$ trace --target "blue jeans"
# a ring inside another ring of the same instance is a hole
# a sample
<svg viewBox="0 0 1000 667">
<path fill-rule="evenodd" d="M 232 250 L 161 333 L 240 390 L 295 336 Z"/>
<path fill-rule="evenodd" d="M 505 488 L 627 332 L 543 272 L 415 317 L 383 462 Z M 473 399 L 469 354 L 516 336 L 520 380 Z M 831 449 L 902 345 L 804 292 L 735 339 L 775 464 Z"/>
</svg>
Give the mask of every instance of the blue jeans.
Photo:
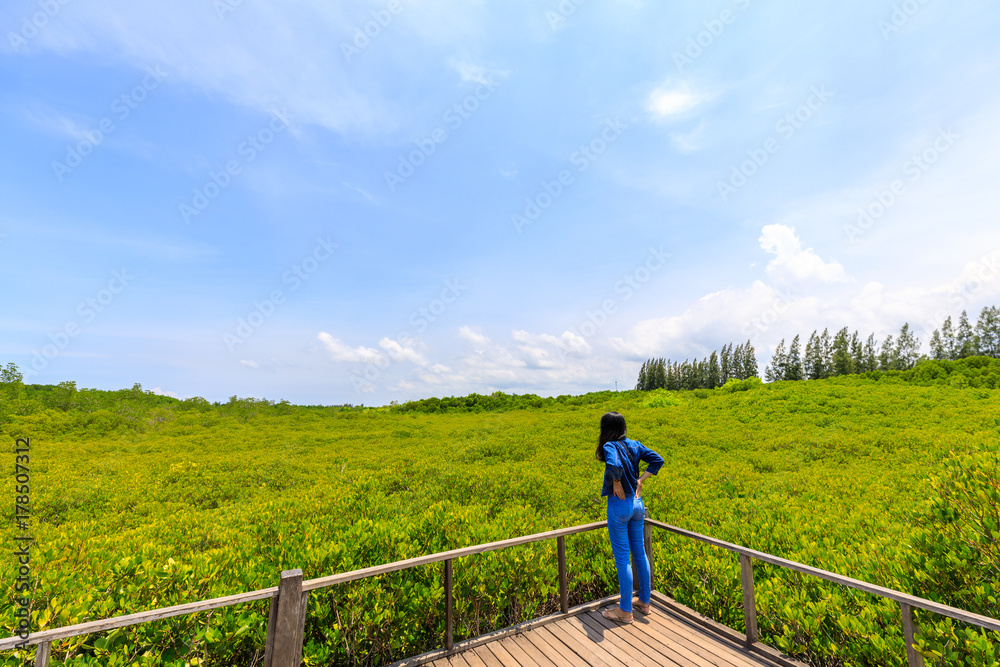
<svg viewBox="0 0 1000 667">
<path fill-rule="evenodd" d="M 621 596 L 620 606 L 623 611 L 630 613 L 632 609 L 633 576 L 630 560 L 630 552 L 636 564 L 638 580 L 638 598 L 641 603 L 649 604 L 651 596 L 651 588 L 650 573 L 643 542 L 644 507 L 642 499 L 633 497 L 622 500 L 612 494 L 608 496 L 607 515 L 608 528 L 612 551 L 615 560 Z"/>
</svg>

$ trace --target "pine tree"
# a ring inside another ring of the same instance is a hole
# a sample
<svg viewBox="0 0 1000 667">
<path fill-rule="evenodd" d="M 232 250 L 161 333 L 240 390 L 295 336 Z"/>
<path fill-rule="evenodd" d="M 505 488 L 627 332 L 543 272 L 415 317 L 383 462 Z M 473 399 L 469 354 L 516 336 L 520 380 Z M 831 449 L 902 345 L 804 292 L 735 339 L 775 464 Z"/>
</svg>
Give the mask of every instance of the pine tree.
<svg viewBox="0 0 1000 667">
<path fill-rule="evenodd" d="M 667 388 L 673 390 L 678 390 L 682 388 L 679 362 L 668 362 L 667 371 L 668 369 L 668 381 Z"/>
<path fill-rule="evenodd" d="M 898 364 L 895 356 L 896 350 L 893 340 L 893 336 L 889 334 L 883 343 L 879 357 L 879 370 L 884 371 L 895 370 Z"/>
<path fill-rule="evenodd" d="M 819 337 L 815 329 L 806 344 L 804 360 L 804 374 L 806 379 L 813 380 L 822 378 L 822 351 Z"/>
<path fill-rule="evenodd" d="M 827 378 L 832 375 L 833 365 L 832 357 L 833 353 L 831 335 L 826 327 L 820 337 L 820 350 L 822 361 L 822 365 L 821 378 Z"/>
<path fill-rule="evenodd" d="M 752 377 L 759 377 L 759 368 L 754 347 L 749 339 L 748 339 L 744 346 L 743 359 L 743 375 L 742 379 L 746 379 Z"/>
<path fill-rule="evenodd" d="M 869 335 L 864 346 L 864 357 L 863 370 L 867 372 L 878 370 L 877 340 L 874 333 Z"/>
<path fill-rule="evenodd" d="M 957 358 L 961 359 L 977 355 L 978 351 L 978 347 L 975 334 L 969 322 L 967 314 L 963 309 L 955 335 L 956 352 Z"/>
<path fill-rule="evenodd" d="M 720 385 L 721 371 L 717 352 L 713 351 L 709 358 L 708 367 L 708 385 L 711 389 Z"/>
<path fill-rule="evenodd" d="M 976 327 L 976 335 L 978 339 L 979 347 L 979 354 L 996 358 L 1000 358 L 1000 308 L 994 306 L 992 307 L 985 307 L 980 314 Z"/>
<path fill-rule="evenodd" d="M 744 349 L 742 343 L 735 348 L 733 352 L 731 362 L 732 366 L 731 371 L 732 377 L 741 380 L 745 379 L 744 373 Z"/>
<path fill-rule="evenodd" d="M 848 327 L 843 327 L 835 336 L 832 343 L 832 375 L 836 376 L 843 375 L 848 375 L 854 372 L 853 363 L 850 347 L 850 340 L 848 336 Z"/>
<path fill-rule="evenodd" d="M 731 343 L 723 346 L 720 356 L 720 368 L 721 376 L 720 378 L 721 384 L 725 384 L 729 380 L 732 375 L 731 348 L 732 347 Z"/>
<path fill-rule="evenodd" d="M 935 329 L 932 334 L 930 340 L 929 345 L 932 358 L 936 360 L 942 360 L 947 358 L 947 353 L 944 346 L 939 330 Z"/>
<path fill-rule="evenodd" d="M 803 374 L 800 347 L 800 338 L 797 334 L 792 341 L 790 346 L 784 371 L 784 380 L 803 380 Z"/>
<path fill-rule="evenodd" d="M 691 390 L 697 388 L 696 375 L 696 370 L 695 365 L 688 360 L 686 358 L 682 365 L 684 380 L 684 389 Z"/>
<path fill-rule="evenodd" d="M 654 361 L 653 384 L 653 389 L 661 389 L 666 388 L 666 378 L 665 361 L 662 357 Z"/>
<path fill-rule="evenodd" d="M 895 356 L 899 370 L 906 370 L 914 367 L 919 357 L 919 352 L 920 342 L 910 330 L 908 323 L 904 323 L 900 331 L 896 344 Z"/>
<path fill-rule="evenodd" d="M 785 342 L 783 338 L 774 351 L 770 363 L 765 370 L 765 379 L 768 383 L 779 381 L 784 379 L 785 371 L 787 364 L 787 353 L 785 347 Z"/>
<path fill-rule="evenodd" d="M 850 346 L 850 351 L 853 373 L 858 373 L 863 372 L 864 360 L 864 347 L 857 331 L 856 331 L 851 335 Z"/>
<path fill-rule="evenodd" d="M 946 354 L 945 359 L 953 360 L 957 359 L 957 350 L 951 315 L 944 320 L 941 329 L 941 342 Z"/>
</svg>

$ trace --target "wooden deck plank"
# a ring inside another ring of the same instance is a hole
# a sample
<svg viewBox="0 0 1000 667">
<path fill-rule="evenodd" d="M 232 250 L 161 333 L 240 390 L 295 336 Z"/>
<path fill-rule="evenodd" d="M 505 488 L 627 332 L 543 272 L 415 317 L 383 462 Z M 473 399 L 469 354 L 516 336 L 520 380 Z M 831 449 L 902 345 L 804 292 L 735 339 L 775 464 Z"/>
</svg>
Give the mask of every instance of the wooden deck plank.
<svg viewBox="0 0 1000 667">
<path fill-rule="evenodd" d="M 532 667 L 537 667 L 532 664 L 524 665 L 505 648 L 500 641 L 488 643 L 486 646 L 504 667 Z"/>
<path fill-rule="evenodd" d="M 550 645 L 551 649 L 566 657 L 570 664 L 575 666 L 584 665 L 591 667 L 619 667 L 616 665 L 609 665 L 598 658 L 593 657 L 589 650 L 570 638 L 561 638 L 551 631 L 551 626 L 541 630 L 538 634 Z"/>
<path fill-rule="evenodd" d="M 623 628 L 617 636 L 623 642 L 634 647 L 638 651 L 645 652 L 649 657 L 649 664 L 663 665 L 665 667 L 695 667 L 691 662 L 671 651 L 657 642 L 650 642 L 648 635 L 644 635 L 641 622 L 637 628 L 635 624 Z M 581 615 L 586 623 L 607 629 L 611 629 L 614 621 L 604 619 L 598 615 Z"/>
<path fill-rule="evenodd" d="M 662 613 L 651 617 L 651 623 L 661 629 L 667 636 L 674 637 L 690 646 L 697 647 L 708 659 L 717 661 L 713 664 L 736 667 L 759 667 L 769 665 L 767 662 L 752 654 L 743 646 L 736 645 L 721 637 L 713 636 L 709 642 L 705 641 L 706 635 L 705 631 L 693 625 L 686 620 L 669 612 L 669 610 L 657 607 Z"/>
<path fill-rule="evenodd" d="M 485 667 L 503 667 L 502 664 L 488 648 L 488 644 L 473 648 L 471 652 L 477 657 L 478 657 Z"/>
<path fill-rule="evenodd" d="M 475 653 L 475 649 L 471 649 L 464 651 L 460 654 L 466 661 L 470 667 L 486 667 L 484 661 Z"/>
<path fill-rule="evenodd" d="M 642 619 L 639 624 L 642 633 L 649 637 L 651 641 L 667 648 L 668 652 L 673 654 L 682 659 L 691 667 L 729 667 L 707 659 L 697 646 L 689 646 L 687 642 L 678 642 L 676 638 L 664 632 L 662 627 L 654 623 L 652 619 L 655 615 L 651 615 Z M 606 621 L 612 623 L 614 621 Z"/>
<path fill-rule="evenodd" d="M 625 640 L 625 628 L 610 628 L 602 625 L 588 615 L 581 615 L 571 619 L 572 624 L 581 628 L 597 641 L 613 647 L 625 656 L 630 664 L 658 664 L 662 659 L 659 654 L 638 643 L 634 645 Z"/>
<path fill-rule="evenodd" d="M 516 642 L 519 648 L 533 659 L 535 663 L 541 667 L 560 667 L 554 661 L 543 653 L 530 641 L 526 635 L 518 635 L 510 638 L 511 641 Z"/>
<path fill-rule="evenodd" d="M 578 655 L 584 663 L 594 667 L 630 667 L 625 663 L 620 661 L 590 641 L 585 636 L 581 637 L 570 632 L 559 624 L 553 624 L 546 628 L 547 631 L 568 646 Z"/>
<path fill-rule="evenodd" d="M 593 607 L 542 625 L 533 625 L 489 639 L 477 646 L 451 655 L 429 655 L 424 665 L 432 667 L 629 667 L 635 664 L 674 667 L 805 667 L 760 644 L 747 648 L 743 635 L 732 629 L 707 621 L 687 608 L 666 597 L 655 598 L 651 615 L 636 613 L 634 624 L 622 624 L 605 618 Z"/>
<path fill-rule="evenodd" d="M 699 667 L 734 667 L 729 661 L 720 658 L 708 650 L 706 645 L 710 643 L 701 638 L 701 642 L 693 640 L 690 636 L 675 627 L 676 619 L 660 615 L 658 619 L 652 616 L 648 619 L 648 626 L 647 631 L 662 644 L 669 647 L 677 653 L 686 657 Z"/>
<path fill-rule="evenodd" d="M 665 644 L 657 639 L 650 641 L 651 637 L 647 630 L 648 622 L 641 619 L 637 623 L 623 627 L 621 635 L 630 643 L 644 650 L 649 649 L 663 656 L 667 661 L 662 664 L 668 665 L 672 662 L 680 667 L 698 667 L 698 665 L 685 655 L 677 653 L 670 644 Z M 617 623 L 598 614 L 587 617 L 594 622 L 609 628 L 620 627 Z"/>
<path fill-rule="evenodd" d="M 591 627 L 575 623 L 567 622 L 559 625 L 567 632 L 582 642 L 589 643 L 593 650 L 606 660 L 612 659 L 624 665 L 633 665 L 632 657 L 628 653 L 612 643 L 605 640 L 605 635 L 616 630 L 609 630 L 603 633 L 595 631 Z"/>
<path fill-rule="evenodd" d="M 500 643 L 507 651 L 512 656 L 518 660 L 518 664 L 527 667 L 551 667 L 551 662 L 544 658 L 538 655 L 537 651 L 533 652 L 526 651 L 521 645 L 519 638 L 517 636 L 504 638 Z"/>
<path fill-rule="evenodd" d="M 538 632 L 529 632 L 521 636 L 537 648 L 540 653 L 544 655 L 554 663 L 558 667 L 578 667 L 578 662 L 576 664 L 569 660 L 569 650 L 563 646 L 562 648 L 555 648 L 549 643 Z"/>
</svg>

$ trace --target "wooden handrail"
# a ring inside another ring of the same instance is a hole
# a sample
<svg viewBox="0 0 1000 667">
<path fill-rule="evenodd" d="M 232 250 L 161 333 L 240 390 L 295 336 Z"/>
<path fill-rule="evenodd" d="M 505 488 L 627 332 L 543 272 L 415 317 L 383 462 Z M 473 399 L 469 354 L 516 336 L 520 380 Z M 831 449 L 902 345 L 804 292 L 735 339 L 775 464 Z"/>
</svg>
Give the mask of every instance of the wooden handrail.
<svg viewBox="0 0 1000 667">
<path fill-rule="evenodd" d="M 606 521 L 602 521 L 569 528 L 559 529 L 521 537 L 437 553 L 396 562 L 310 580 L 303 582 L 303 592 L 365 578 L 384 574 L 417 566 L 431 564 L 506 548 L 594 530 L 606 526 Z"/>
<path fill-rule="evenodd" d="M 13 649 L 20 645 L 46 644 L 53 641 L 126 627 L 152 621 L 210 610 L 243 603 L 278 598 L 278 586 L 265 589 L 115 617 L 31 633 L 26 641 L 17 636 L 0 639 L 0 651 Z M 301 582 L 302 593 L 330 586 L 420 566 L 530 543 L 586 532 L 604 527 L 607 521 L 603 521 L 515 538 L 438 553 Z"/>
<path fill-rule="evenodd" d="M 655 520 L 647 519 L 650 525 L 745 556 L 771 564 L 852 588 L 938 614 L 995 631 L 1000 631 L 1000 620 L 984 616 L 845 576 L 785 559 L 679 528 Z"/>
<path fill-rule="evenodd" d="M 142 623 L 249 602 L 271 599 L 265 667 L 278 667 L 279 660 L 283 665 L 301 647 L 308 591 L 424 565 L 444 562 L 447 595 L 445 647 L 451 649 L 452 602 L 451 597 L 452 563 L 454 559 L 556 538 L 560 569 L 560 608 L 566 614 L 568 603 L 568 587 L 565 566 L 565 537 L 606 527 L 607 521 L 592 523 L 437 553 L 305 581 L 301 581 L 301 571 L 282 572 L 282 586 L 132 614 L 32 633 L 26 641 L 17 636 L 0 639 L 0 651 L 27 645 L 39 645 L 40 665 L 47 665 L 51 641 L 125 627 Z M 923 663 L 913 646 L 914 627 L 911 609 L 918 608 L 991 630 L 1000 631 L 1000 620 L 991 618 L 799 563 L 649 519 L 647 511 L 644 539 L 652 573 L 650 526 L 739 554 L 740 558 L 747 640 L 751 643 L 757 640 L 756 611 L 754 600 L 752 558 L 757 560 L 895 601 L 900 604 L 909 664 L 914 667 Z M 275 646 L 280 647 L 281 657 L 275 654 Z M 287 591 L 283 600 L 280 593 L 283 589 Z"/>
<path fill-rule="evenodd" d="M 266 589 L 163 608 L 41 631 L 30 634 L 26 641 L 17 636 L 0 639 L 0 651 L 16 648 L 18 644 L 32 645 L 126 627 L 133 625 L 230 606 L 243 603 L 275 598 L 278 593 L 278 586 Z"/>
</svg>

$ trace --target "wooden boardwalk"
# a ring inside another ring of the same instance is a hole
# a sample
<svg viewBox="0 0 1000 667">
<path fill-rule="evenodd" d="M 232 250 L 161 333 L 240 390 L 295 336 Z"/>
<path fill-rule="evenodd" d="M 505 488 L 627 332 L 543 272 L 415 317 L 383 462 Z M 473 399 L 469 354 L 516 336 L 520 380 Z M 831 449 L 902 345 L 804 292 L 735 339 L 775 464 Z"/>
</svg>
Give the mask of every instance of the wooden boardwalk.
<svg viewBox="0 0 1000 667">
<path fill-rule="evenodd" d="M 759 644 L 751 651 L 739 638 L 743 636 L 721 625 L 712 630 L 704 625 L 716 625 L 663 596 L 654 595 L 652 612 L 648 617 L 636 611 L 632 625 L 623 625 L 603 618 L 599 609 L 587 611 L 426 663 L 434 667 L 622 667 L 661 665 L 671 667 L 795 667 L 803 665 Z"/>
</svg>

